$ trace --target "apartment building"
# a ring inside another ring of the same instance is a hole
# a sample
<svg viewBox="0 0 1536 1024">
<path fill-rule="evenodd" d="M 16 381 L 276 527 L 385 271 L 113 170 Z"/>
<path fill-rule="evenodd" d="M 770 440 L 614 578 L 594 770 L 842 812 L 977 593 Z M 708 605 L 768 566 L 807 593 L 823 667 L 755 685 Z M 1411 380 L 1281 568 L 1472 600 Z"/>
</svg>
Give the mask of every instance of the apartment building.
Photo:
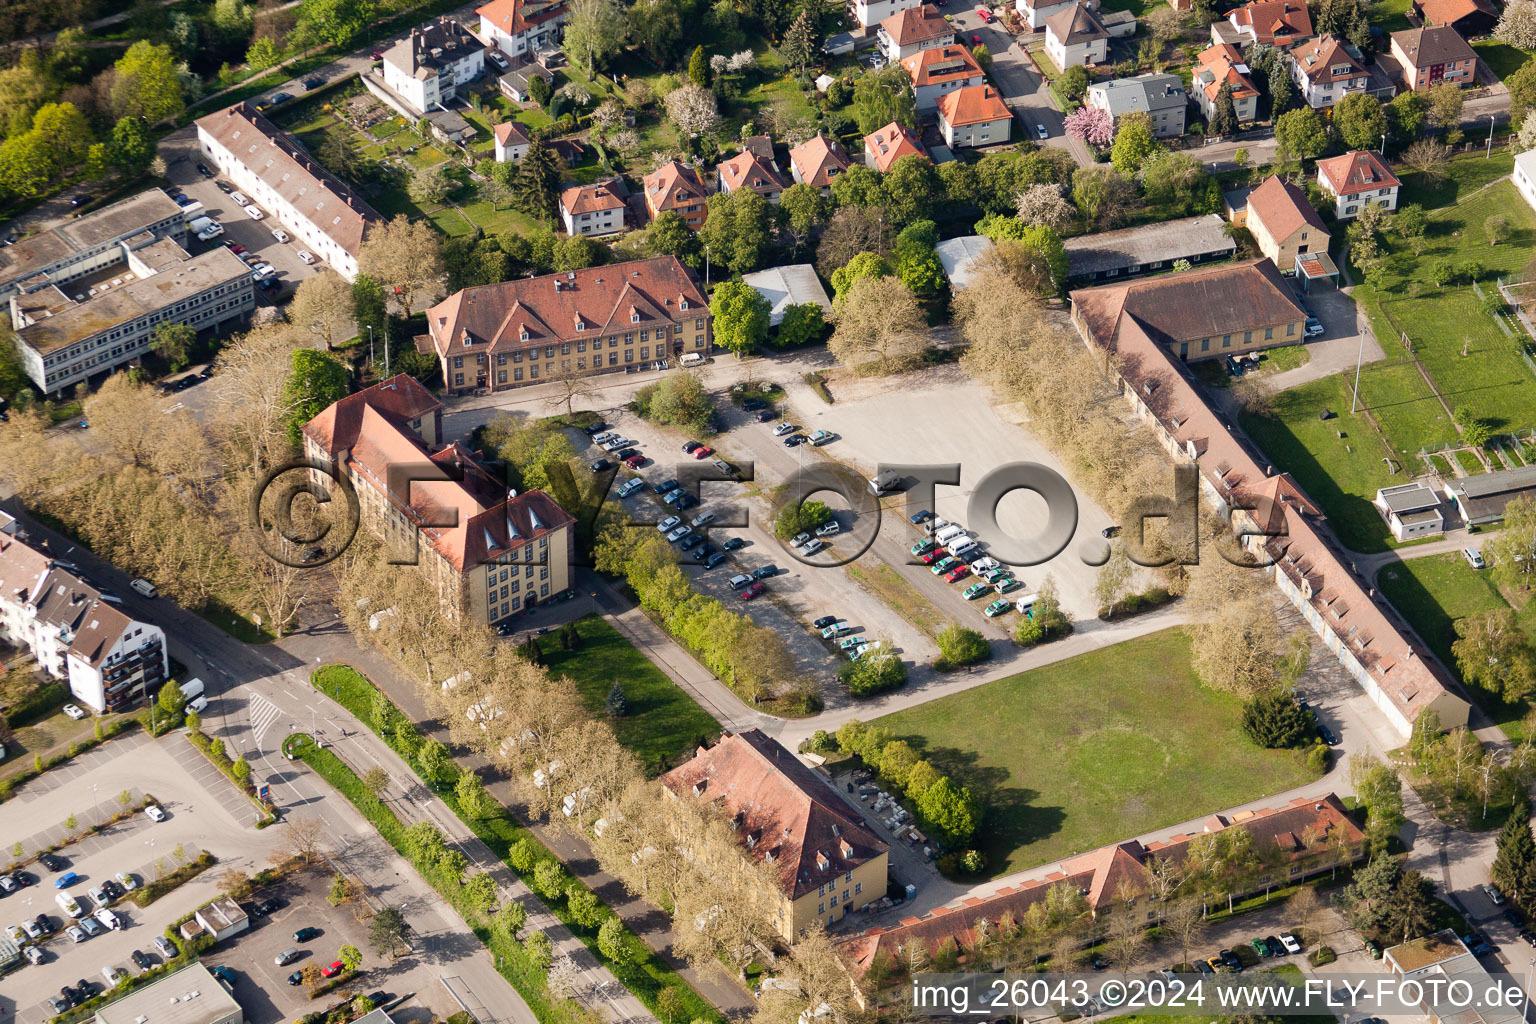
<svg viewBox="0 0 1536 1024">
<path fill-rule="evenodd" d="M 382 64 L 382 79 L 385 89 L 395 97 L 383 97 L 410 119 L 418 119 L 433 111 L 446 108 L 458 98 L 461 89 L 485 73 L 485 46 L 457 22 L 445 16 L 411 30 L 410 34 L 384 52 Z M 363 75 L 364 83 L 373 86 L 373 75 Z"/>
<path fill-rule="evenodd" d="M 151 189 L 0 248 L 0 303 L 26 291 L 51 285 L 61 286 L 122 264 L 126 260 L 124 243 L 167 238 L 185 246 L 188 239 L 187 223 L 201 212 L 201 203 L 184 210 L 161 189 Z"/>
<path fill-rule="evenodd" d="M 852 163 L 841 143 L 834 139 L 829 139 L 819 133 L 790 150 L 789 155 L 793 180 L 797 183 L 807 183 L 821 190 L 824 195 L 830 194 L 831 181 L 848 170 Z"/>
<path fill-rule="evenodd" d="M 898 12 L 880 23 L 877 35 L 879 46 L 889 62 L 894 63 L 923 50 L 955 43 L 956 35 L 951 23 L 931 3 Z"/>
<path fill-rule="evenodd" d="M 781 898 L 775 923 L 784 941 L 792 941 L 815 921 L 829 926 L 885 895 L 889 848 L 825 779 L 815 773 L 792 752 L 756 728 L 724 737 L 712 748 L 700 747 L 692 759 L 662 776 L 659 782 L 677 799 L 717 803 L 733 821 L 733 830 L 742 843 L 744 856 L 773 868 Z"/>
<path fill-rule="evenodd" d="M 949 92 L 975 85 L 986 84 L 986 75 L 968 48 L 960 44 L 952 44 L 934 49 L 924 50 L 900 62 L 912 81 L 917 109 L 920 114 L 936 110 L 940 96 Z"/>
<path fill-rule="evenodd" d="M 298 141 L 272 124 L 246 101 L 199 119 L 196 123 L 200 148 L 207 161 L 290 232 L 295 241 L 324 260 L 350 283 L 358 274 L 358 255 L 367 227 L 383 219 L 365 202 L 310 156 Z"/>
<path fill-rule="evenodd" d="M 1400 66 L 1404 82 L 1410 90 L 1421 91 L 1443 84 L 1467 87 L 1475 84 L 1477 55 L 1463 37 L 1453 28 L 1445 26 L 1424 26 L 1392 33 L 1390 53 Z"/>
<path fill-rule="evenodd" d="M 417 349 L 439 358 L 446 387 L 455 395 L 486 388 L 495 391 L 536 383 L 560 372 L 598 373 L 621 372 L 690 354 L 708 355 L 711 347 L 711 312 L 696 276 L 675 257 L 665 256 L 462 289 L 427 311 L 428 334 L 416 338 Z"/>
<path fill-rule="evenodd" d="M 1310 13 L 1306 4 L 1300 0 L 1253 0 L 1227 14 L 1227 23 L 1241 45 L 1245 46 L 1257 43 L 1287 49 L 1310 37 L 1313 31 Z M 1218 44 L 1226 41 L 1213 25 L 1213 42 Z"/>
<path fill-rule="evenodd" d="M 31 652 L 41 669 L 54 678 L 66 681 L 74 699 L 99 713 L 126 711 L 153 697 L 169 676 L 169 659 L 163 631 L 157 626 L 131 618 L 114 599 L 56 562 L 48 552 L 21 540 L 14 519 L 0 510 L 0 642 Z"/>
<path fill-rule="evenodd" d="M 402 374 L 340 400 L 303 425 L 305 454 L 330 472 L 344 473 L 357 491 L 360 520 L 396 553 L 404 556 L 433 588 L 446 614 L 492 625 L 569 588 L 573 517 L 542 491 L 512 492 L 459 443 L 440 444 L 442 404 L 413 378 Z"/>
<path fill-rule="evenodd" d="M 1357 48 L 1331 35 L 1324 35 L 1307 42 L 1292 51 L 1292 77 L 1303 99 L 1315 109 L 1330 108 L 1349 93 L 1366 91 L 1370 83 L 1370 75 Z"/>
<path fill-rule="evenodd" d="M 865 148 L 865 162 L 867 166 L 882 173 L 888 171 L 897 161 L 906 156 L 917 156 L 927 160 L 929 156 L 917 133 L 894 121 L 864 138 Z"/>
<path fill-rule="evenodd" d="M 256 306 L 250 268 L 223 245 L 193 257 L 170 236 L 157 237 L 146 231 L 117 244 L 121 260 L 90 275 L 13 294 L 8 303 L 11 325 L 24 370 L 42 392 L 49 394 L 106 374 L 142 356 L 150 349 L 156 327 L 169 324 L 186 324 L 198 331 L 224 329 L 247 318 Z"/>
<path fill-rule="evenodd" d="M 919 7 L 923 0 L 846 0 L 846 12 L 860 27 L 867 29 L 878 25 L 899 12 Z"/>
<path fill-rule="evenodd" d="M 608 184 L 575 185 L 565 189 L 560 196 L 559 207 L 565 229 L 568 235 L 600 236 L 623 231 L 625 226 L 625 203 Z"/>
<path fill-rule="evenodd" d="M 1006 143 L 1009 139 L 1013 115 L 996 89 L 989 85 L 977 85 L 946 93 L 938 100 L 938 123 L 941 134 L 949 148 L 991 146 Z"/>
<path fill-rule="evenodd" d="M 1208 123 L 1213 116 L 1222 87 L 1229 86 L 1239 124 L 1249 123 L 1256 119 L 1259 93 L 1250 76 L 1252 72 L 1238 47 L 1229 43 L 1220 43 L 1207 48 L 1197 56 L 1192 79 L 1192 93 L 1198 107 Z"/>
<path fill-rule="evenodd" d="M 708 217 L 707 203 L 708 193 L 697 169 L 672 159 L 643 178 L 644 200 L 649 215 L 653 220 L 662 212 L 669 210 L 679 212 L 689 228 L 698 230 Z"/>
<path fill-rule="evenodd" d="M 1302 189 L 1273 174 L 1248 195 L 1246 224 L 1261 252 L 1283 272 L 1295 271 L 1297 257 L 1308 253 L 1327 252 L 1330 240 L 1328 229 Z"/>
<path fill-rule="evenodd" d="M 558 45 L 563 37 L 563 26 L 570 18 L 569 0 L 494 0 L 475 10 L 480 19 L 479 37 L 511 59 Z"/>
<path fill-rule="evenodd" d="M 762 146 L 746 149 L 732 157 L 719 163 L 716 168 L 716 185 L 719 192 L 728 194 L 742 188 L 756 192 L 772 203 L 779 203 L 783 191 L 789 185 L 772 156 L 770 142 L 765 156 Z"/>
<path fill-rule="evenodd" d="M 1154 137 L 1173 138 L 1184 134 L 1188 101 L 1181 77 L 1164 73 L 1147 73 L 1132 77 L 1095 83 L 1089 86 L 1084 100 L 1088 105 L 1105 111 L 1115 118 L 1134 112 L 1145 112 L 1151 119 Z"/>
<path fill-rule="evenodd" d="M 1097 12 L 1086 3 L 1078 2 L 1054 14 L 1045 21 L 1047 56 L 1061 71 L 1074 66 L 1094 66 L 1106 62 L 1109 31 Z"/>
</svg>

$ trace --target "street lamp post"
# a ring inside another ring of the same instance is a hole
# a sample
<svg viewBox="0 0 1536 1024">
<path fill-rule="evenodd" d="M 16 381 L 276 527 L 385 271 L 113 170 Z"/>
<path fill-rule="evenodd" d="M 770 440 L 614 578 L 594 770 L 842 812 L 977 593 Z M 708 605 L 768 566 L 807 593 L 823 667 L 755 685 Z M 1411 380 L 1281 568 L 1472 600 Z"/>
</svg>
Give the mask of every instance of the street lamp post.
<svg viewBox="0 0 1536 1024">
<path fill-rule="evenodd" d="M 1495 114 L 1486 115 L 1490 121 L 1490 127 L 1487 141 L 1487 145 L 1485 155 L 1485 159 L 1491 158 L 1491 146 L 1495 124 Z"/>
<path fill-rule="evenodd" d="M 708 287 L 710 282 L 710 246 L 706 243 L 704 247 L 706 258 L 706 287 Z"/>
<path fill-rule="evenodd" d="M 1357 370 L 1354 384 L 1351 410 L 1352 415 L 1356 413 L 1358 408 L 1358 392 L 1361 372 L 1361 368 L 1363 363 L 1363 345 L 1365 334 L 1363 329 L 1359 329 L 1358 333 L 1359 337 L 1359 344 L 1357 354 Z"/>
<path fill-rule="evenodd" d="M 369 334 L 370 354 L 369 364 L 371 369 L 375 366 L 375 361 L 374 346 L 373 327 L 372 323 L 367 325 Z"/>
</svg>

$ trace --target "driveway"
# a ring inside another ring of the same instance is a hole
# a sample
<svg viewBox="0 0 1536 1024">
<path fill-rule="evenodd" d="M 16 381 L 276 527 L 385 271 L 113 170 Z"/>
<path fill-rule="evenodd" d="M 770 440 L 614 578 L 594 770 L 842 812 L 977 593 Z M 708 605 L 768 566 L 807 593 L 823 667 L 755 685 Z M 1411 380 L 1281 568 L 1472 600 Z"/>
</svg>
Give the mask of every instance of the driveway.
<svg viewBox="0 0 1536 1024">
<path fill-rule="evenodd" d="M 1352 372 L 1356 366 L 1383 360 L 1384 354 L 1367 321 L 1347 290 L 1323 284 L 1299 299 L 1322 321 L 1326 332 L 1305 344 L 1310 360 L 1302 366 L 1263 378 L 1270 391 L 1278 392 L 1346 371 Z"/>
</svg>

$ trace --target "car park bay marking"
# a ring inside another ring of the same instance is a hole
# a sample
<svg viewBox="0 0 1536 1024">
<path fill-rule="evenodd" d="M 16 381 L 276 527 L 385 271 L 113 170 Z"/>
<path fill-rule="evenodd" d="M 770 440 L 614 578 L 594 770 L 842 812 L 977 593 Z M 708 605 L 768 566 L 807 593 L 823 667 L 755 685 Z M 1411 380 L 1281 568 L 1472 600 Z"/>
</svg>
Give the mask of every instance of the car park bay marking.
<svg viewBox="0 0 1536 1024">
<path fill-rule="evenodd" d="M 249 710 L 252 734 L 257 746 L 260 747 L 263 735 L 266 730 L 282 713 L 279 707 L 260 694 L 252 693 L 249 699 Z"/>
</svg>

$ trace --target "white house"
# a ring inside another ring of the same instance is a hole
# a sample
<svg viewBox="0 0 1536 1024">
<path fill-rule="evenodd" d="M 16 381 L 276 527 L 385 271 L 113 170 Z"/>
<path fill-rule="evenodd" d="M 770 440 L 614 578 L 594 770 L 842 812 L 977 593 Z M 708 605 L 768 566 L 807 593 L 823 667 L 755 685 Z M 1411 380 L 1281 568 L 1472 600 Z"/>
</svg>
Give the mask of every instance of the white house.
<svg viewBox="0 0 1536 1024">
<path fill-rule="evenodd" d="M 1532 207 L 1536 210 L 1536 149 L 1519 154 L 1515 159 L 1514 164 L 1513 180 L 1521 194 Z"/>
<path fill-rule="evenodd" d="M 519 122 L 508 120 L 496 125 L 494 129 L 495 151 L 495 161 L 504 163 L 510 161 L 518 164 L 526 154 L 531 141 Z"/>
<path fill-rule="evenodd" d="M 920 6 L 922 0 L 847 0 L 847 13 L 857 24 L 866 29 L 879 24 L 898 12 Z"/>
<path fill-rule="evenodd" d="M 1104 63 L 1107 59 L 1107 43 L 1110 33 L 1094 10 L 1084 3 L 1079 2 L 1056 13 L 1046 20 L 1046 51 L 1050 59 L 1061 71 L 1074 66 L 1092 66 Z"/>
<path fill-rule="evenodd" d="M 50 556 L 14 536 L 14 519 L 0 511 L 0 642 L 31 652 L 42 669 L 55 678 L 67 681 L 74 698 L 98 712 L 123 712 L 152 697 L 169 676 L 169 660 L 163 631 L 157 626 L 131 618 L 103 596 L 102 592 L 57 565 Z"/>
<path fill-rule="evenodd" d="M 485 47 L 456 21 L 443 17 L 412 29 L 409 35 L 385 51 L 382 63 L 383 83 L 403 104 L 408 115 L 416 119 L 449 104 L 463 86 L 485 74 Z"/>
<path fill-rule="evenodd" d="M 1336 215 L 1340 220 L 1355 217 L 1364 205 L 1377 205 L 1389 211 L 1396 210 L 1401 183 L 1382 158 L 1373 151 L 1359 150 L 1318 161 L 1318 182 L 1325 192 L 1335 199 Z"/>
<path fill-rule="evenodd" d="M 920 51 L 954 43 L 956 38 L 954 29 L 937 8 L 928 3 L 918 7 L 900 11 L 879 24 L 878 41 L 888 61 L 894 63 Z"/>
<path fill-rule="evenodd" d="M 197 120 L 199 146 L 206 160 L 289 231 L 297 243 L 323 259 L 350 283 L 358 274 L 357 257 L 367 226 L 383 219 L 336 177 L 310 157 L 302 145 L 270 123 L 248 103 L 240 103 Z"/>
<path fill-rule="evenodd" d="M 1073 6 L 1078 0 L 1036 0 L 1032 3 L 1028 0 L 1015 0 L 1015 8 L 1030 30 L 1035 31 L 1044 28 L 1047 20 L 1056 14 Z M 1090 0 L 1089 6 L 1095 8 L 1099 7 L 1099 0 Z"/>
<path fill-rule="evenodd" d="M 1443 534 L 1444 520 L 1440 508 L 1441 500 L 1439 495 L 1427 485 L 1415 482 L 1378 489 L 1373 505 L 1388 523 L 1395 539 L 1401 541 Z"/>
<path fill-rule="evenodd" d="M 480 17 L 480 38 L 509 57 L 516 57 L 558 44 L 563 36 L 562 26 L 570 17 L 569 0 L 493 0 L 475 11 Z"/>
<path fill-rule="evenodd" d="M 1001 145 L 1009 140 L 1012 114 L 995 88 L 989 85 L 977 85 L 948 93 L 941 97 L 938 104 L 938 124 L 946 144 L 951 148 Z"/>
<path fill-rule="evenodd" d="M 1151 117 L 1154 135 L 1159 138 L 1178 137 L 1184 133 L 1187 98 L 1181 77 L 1163 73 L 1147 73 L 1129 78 L 1097 82 L 1090 85 L 1085 96 L 1087 105 L 1103 110 L 1116 119 L 1127 113 L 1144 112 Z"/>
<path fill-rule="evenodd" d="M 625 225 L 624 217 L 625 203 L 607 184 L 573 185 L 562 192 L 559 203 L 562 220 L 569 235 L 599 236 L 621 232 Z"/>
<path fill-rule="evenodd" d="M 966 46 L 959 44 L 951 44 L 935 49 L 924 50 L 903 60 L 902 65 L 912 81 L 917 109 L 920 113 L 935 110 L 940 97 L 946 93 L 969 86 L 985 84 L 985 73 Z"/>
<path fill-rule="evenodd" d="M 1371 78 L 1355 48 L 1331 35 L 1324 35 L 1298 46 L 1291 54 L 1292 77 L 1301 95 L 1311 107 L 1319 109 L 1332 107 L 1348 93 L 1365 91 Z"/>
</svg>

